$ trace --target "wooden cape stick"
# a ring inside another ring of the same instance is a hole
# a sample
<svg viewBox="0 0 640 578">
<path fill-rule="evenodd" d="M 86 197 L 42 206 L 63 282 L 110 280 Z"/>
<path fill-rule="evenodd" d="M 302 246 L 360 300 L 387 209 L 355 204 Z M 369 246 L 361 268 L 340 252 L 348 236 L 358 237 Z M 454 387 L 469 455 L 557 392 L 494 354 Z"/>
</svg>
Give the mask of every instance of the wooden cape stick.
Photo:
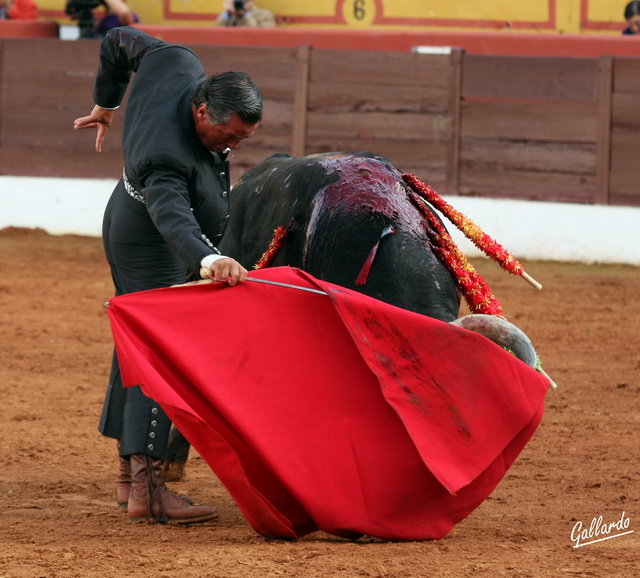
<svg viewBox="0 0 640 578">
<path fill-rule="evenodd" d="M 542 285 L 525 272 L 521 263 L 470 219 L 457 210 L 445 200 L 435 191 L 412 174 L 408 173 L 402 175 L 403 180 L 408 184 L 413 191 L 425 200 L 433 204 L 435 208 L 441 212 L 471 241 L 490 258 L 498 262 L 502 268 L 511 273 L 520 276 L 538 290 L 542 289 Z"/>
<path fill-rule="evenodd" d="M 284 283 L 261 279 L 248 277 L 246 281 L 257 282 L 272 285 L 300 290 L 327 296 L 327 293 L 323 291 L 315 289 Z M 211 278 L 211 270 L 207 267 L 202 267 L 200 270 L 200 276 L 205 278 L 202 280 L 197 281 L 194 283 L 220 282 L 224 281 L 217 281 Z"/>
</svg>

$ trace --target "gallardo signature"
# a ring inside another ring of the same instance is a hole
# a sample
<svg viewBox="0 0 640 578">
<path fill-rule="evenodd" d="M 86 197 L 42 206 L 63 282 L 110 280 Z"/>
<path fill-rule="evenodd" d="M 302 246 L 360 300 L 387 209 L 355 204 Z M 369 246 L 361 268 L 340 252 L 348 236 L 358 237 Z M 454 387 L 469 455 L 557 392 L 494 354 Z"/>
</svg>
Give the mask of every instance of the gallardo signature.
<svg viewBox="0 0 640 578">
<path fill-rule="evenodd" d="M 628 534 L 633 533 L 633 530 L 628 530 L 630 523 L 630 519 L 625 516 L 625 512 L 621 512 L 623 513 L 618 521 L 609 523 L 603 523 L 603 517 L 601 516 L 592 519 L 590 526 L 584 529 L 582 522 L 578 521 L 574 526 L 571 533 L 571 539 L 574 543 L 574 548 L 576 548 L 601 541 L 622 536 Z"/>
</svg>

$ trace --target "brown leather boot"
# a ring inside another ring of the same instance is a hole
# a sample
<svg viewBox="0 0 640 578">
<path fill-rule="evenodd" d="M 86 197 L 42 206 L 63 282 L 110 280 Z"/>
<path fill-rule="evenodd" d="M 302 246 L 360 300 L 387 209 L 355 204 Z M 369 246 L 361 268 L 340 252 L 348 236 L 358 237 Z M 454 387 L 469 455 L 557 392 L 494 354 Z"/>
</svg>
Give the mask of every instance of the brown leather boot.
<svg viewBox="0 0 640 578">
<path fill-rule="evenodd" d="M 120 456 L 119 457 L 119 474 L 116 483 L 116 502 L 118 508 L 126 512 L 128 509 L 128 502 L 131 489 L 131 469 L 129 460 Z M 179 496 L 179 498 L 189 505 L 193 505 L 193 501 L 189 498 L 185 496 Z"/>
<path fill-rule="evenodd" d="M 116 500 L 118 508 L 121 509 L 126 510 L 128 506 L 128 501 L 131 489 L 131 476 L 130 461 L 119 456 L 119 475 L 116 484 Z"/>
<path fill-rule="evenodd" d="M 131 480 L 131 490 L 128 501 L 128 519 L 132 522 L 146 521 L 154 519 L 161 523 L 178 524 L 188 524 L 204 522 L 216 518 L 218 514 L 214 507 L 206 506 L 197 506 L 189 504 L 169 490 L 164 481 L 161 473 L 162 461 L 155 459 L 150 456 L 138 454 L 130 456 Z"/>
</svg>

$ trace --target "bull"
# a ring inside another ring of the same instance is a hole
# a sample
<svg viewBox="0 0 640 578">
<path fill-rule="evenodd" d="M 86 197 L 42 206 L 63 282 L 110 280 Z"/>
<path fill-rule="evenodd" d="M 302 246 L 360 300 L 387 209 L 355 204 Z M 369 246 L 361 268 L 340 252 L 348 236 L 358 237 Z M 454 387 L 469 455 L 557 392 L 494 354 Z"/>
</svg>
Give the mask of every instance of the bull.
<svg viewBox="0 0 640 578">
<path fill-rule="evenodd" d="M 458 319 L 461 300 L 459 284 L 443 261 L 434 242 L 434 228 L 445 229 L 439 216 L 427 203 L 419 207 L 412 200 L 412 191 L 398 168 L 388 160 L 371 152 L 320 153 L 299 158 L 279 153 L 259 163 L 241 177 L 233 189 L 231 215 L 224 235 L 218 247 L 221 253 L 235 258 L 246 267 L 287 265 L 304 270 L 315 277 L 362 293 L 395 306 L 479 332 L 510 350 L 531 366 L 535 366 L 536 356 L 530 341 L 520 330 L 500 317 L 485 315 L 470 315 Z M 169 480 L 182 479 L 190 445 L 174 427 L 171 434 L 165 465 L 165 477 Z"/>
</svg>

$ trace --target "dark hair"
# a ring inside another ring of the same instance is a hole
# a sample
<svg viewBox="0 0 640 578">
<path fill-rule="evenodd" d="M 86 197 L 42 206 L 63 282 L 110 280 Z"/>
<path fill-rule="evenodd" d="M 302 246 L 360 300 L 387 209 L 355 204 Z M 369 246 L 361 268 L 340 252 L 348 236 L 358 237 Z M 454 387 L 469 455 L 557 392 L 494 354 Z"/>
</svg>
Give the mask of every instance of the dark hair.
<svg viewBox="0 0 640 578">
<path fill-rule="evenodd" d="M 625 8 L 624 15 L 625 20 L 629 20 L 632 16 L 640 15 L 640 1 L 636 0 L 636 1 L 629 2 Z"/>
<path fill-rule="evenodd" d="M 263 106 L 260 92 L 248 74 L 241 72 L 226 72 L 208 77 L 199 83 L 192 97 L 191 102 L 197 109 L 202 103 L 206 104 L 208 117 L 210 124 L 226 124 L 234 113 L 245 123 L 254 124 L 261 121 Z"/>
</svg>

